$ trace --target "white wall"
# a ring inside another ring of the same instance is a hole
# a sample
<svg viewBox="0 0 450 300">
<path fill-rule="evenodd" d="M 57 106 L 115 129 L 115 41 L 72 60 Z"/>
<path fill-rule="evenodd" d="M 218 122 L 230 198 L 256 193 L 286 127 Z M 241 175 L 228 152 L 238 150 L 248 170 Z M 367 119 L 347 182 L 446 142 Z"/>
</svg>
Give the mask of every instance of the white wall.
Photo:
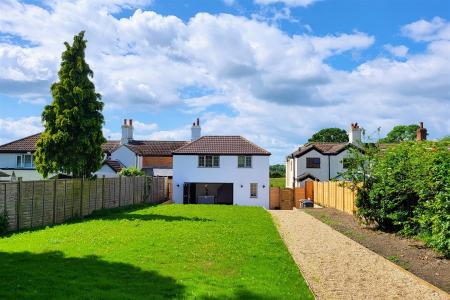
<svg viewBox="0 0 450 300">
<path fill-rule="evenodd" d="M 140 167 L 136 165 L 136 157 L 137 155 L 127 147 L 123 145 L 116 150 L 111 154 L 111 159 L 114 160 L 118 160 L 124 165 L 128 168 L 129 167 Z"/>
<path fill-rule="evenodd" d="M 0 153 L 0 168 L 16 168 L 17 166 L 17 155 L 22 155 L 18 153 Z"/>
<path fill-rule="evenodd" d="M 233 202 L 238 205 L 257 206 L 263 206 L 269 209 L 269 156 L 252 156 L 252 168 L 238 168 L 238 160 L 237 156 L 220 156 L 220 168 L 198 168 L 198 155 L 173 155 L 173 199 L 175 203 L 183 203 L 183 187 L 184 183 L 233 183 Z M 250 198 L 250 183 L 258 183 L 258 198 Z"/>
<path fill-rule="evenodd" d="M 104 164 L 98 171 L 93 174 L 98 175 L 96 176 L 100 177 L 104 176 L 110 178 L 114 177 L 118 177 L 119 175 L 112 169 L 108 165 Z"/>
<path fill-rule="evenodd" d="M 312 150 L 307 153 L 296 159 L 296 168 L 297 170 L 295 175 L 296 177 L 304 173 L 309 173 L 315 176 L 321 181 L 327 181 L 331 178 L 332 179 L 345 170 L 342 163 L 342 159 L 348 156 L 348 150 L 343 151 L 337 155 L 323 155 L 315 150 Z M 315 158 L 317 157 L 321 159 L 320 168 L 306 168 L 306 158 Z M 298 182 L 296 186 L 300 186 Z M 330 165 L 330 170 L 328 169 Z"/>
<path fill-rule="evenodd" d="M 286 160 L 286 175 L 285 186 L 290 188 L 291 186 L 292 188 L 293 176 L 293 165 L 294 159 L 290 158 Z"/>
</svg>

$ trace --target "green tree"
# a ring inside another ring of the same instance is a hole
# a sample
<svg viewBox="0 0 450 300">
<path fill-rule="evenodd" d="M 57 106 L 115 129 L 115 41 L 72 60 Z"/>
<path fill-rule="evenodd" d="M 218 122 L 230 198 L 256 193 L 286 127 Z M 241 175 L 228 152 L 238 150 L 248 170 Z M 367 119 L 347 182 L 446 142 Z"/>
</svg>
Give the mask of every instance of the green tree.
<svg viewBox="0 0 450 300">
<path fill-rule="evenodd" d="M 319 131 L 312 136 L 308 141 L 309 142 L 322 142 L 339 143 L 349 142 L 348 136 L 345 130 L 337 128 L 326 128 Z"/>
<path fill-rule="evenodd" d="M 386 137 L 379 140 L 380 143 L 396 143 L 404 141 L 412 141 L 416 140 L 416 133 L 419 126 L 415 124 L 410 124 L 412 125 L 398 125 L 393 128 L 387 135 Z"/>
<path fill-rule="evenodd" d="M 145 175 L 143 171 L 140 170 L 135 167 L 131 167 L 127 168 L 123 168 L 120 172 L 119 174 L 123 176 L 131 177 L 134 176 L 141 176 Z"/>
<path fill-rule="evenodd" d="M 277 165 L 271 165 L 270 168 L 270 178 L 280 178 L 285 177 L 285 165 L 279 164 L 275 164 Z"/>
<path fill-rule="evenodd" d="M 446 135 L 448 136 L 444 136 L 443 139 L 442 137 L 440 141 L 445 142 L 450 142 L 450 135 Z"/>
<path fill-rule="evenodd" d="M 102 133 L 102 127 L 104 120 L 102 113 L 103 105 L 100 94 L 96 93 L 94 83 L 89 79 L 93 77 L 93 72 L 85 60 L 86 41 L 84 37 L 84 30 L 74 37 L 72 46 L 65 42 L 66 49 L 62 55 L 61 67 L 58 73 L 59 81 L 52 84 L 51 91 L 53 100 L 51 104 L 46 106 L 42 114 L 42 118 L 45 129 L 37 143 L 37 147 L 35 155 L 35 164 L 39 173 L 46 177 L 51 173 L 56 172 L 71 174 L 75 177 L 88 177 L 100 168 L 103 155 L 102 144 L 106 141 Z"/>
</svg>

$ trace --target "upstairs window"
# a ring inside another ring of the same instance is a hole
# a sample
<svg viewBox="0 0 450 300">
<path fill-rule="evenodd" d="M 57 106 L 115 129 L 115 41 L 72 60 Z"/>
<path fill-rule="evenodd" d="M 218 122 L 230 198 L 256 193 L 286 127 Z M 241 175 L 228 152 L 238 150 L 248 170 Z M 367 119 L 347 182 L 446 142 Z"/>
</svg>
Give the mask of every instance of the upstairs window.
<svg viewBox="0 0 450 300">
<path fill-rule="evenodd" d="M 238 156 L 238 168 L 251 168 L 252 166 L 252 157 L 250 156 Z"/>
<path fill-rule="evenodd" d="M 31 154 L 26 154 L 24 155 L 18 155 L 16 161 L 17 168 L 33 168 L 33 158 Z"/>
<path fill-rule="evenodd" d="M 320 168 L 320 158 L 306 158 L 306 162 L 307 168 Z"/>
<path fill-rule="evenodd" d="M 216 167 L 216 168 L 220 166 L 220 160 L 219 156 L 207 155 L 200 155 L 202 156 L 198 156 L 198 167 L 200 167 L 211 168 Z"/>
<path fill-rule="evenodd" d="M 250 198 L 257 198 L 257 190 L 258 184 L 256 183 L 250 183 Z"/>
</svg>

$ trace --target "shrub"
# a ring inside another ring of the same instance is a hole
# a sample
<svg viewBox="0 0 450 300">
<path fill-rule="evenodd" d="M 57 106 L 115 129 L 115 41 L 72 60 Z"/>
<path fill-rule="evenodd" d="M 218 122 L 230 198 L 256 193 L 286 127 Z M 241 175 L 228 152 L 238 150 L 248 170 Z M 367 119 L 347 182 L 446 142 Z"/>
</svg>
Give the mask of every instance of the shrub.
<svg viewBox="0 0 450 300">
<path fill-rule="evenodd" d="M 366 147 L 364 154 L 359 151 L 352 151 L 348 170 L 342 174 L 344 178 L 352 182 L 352 186 L 357 192 L 356 206 L 358 207 L 357 216 L 368 223 L 375 223 L 381 229 L 388 231 L 397 231 L 405 235 L 412 235 L 420 237 L 430 246 L 440 251 L 446 256 L 450 256 L 450 159 L 449 142 L 404 142 L 399 144 L 389 146 L 387 149 L 380 151 L 378 147 Z"/>
<path fill-rule="evenodd" d="M 132 176 L 143 176 L 144 174 L 144 172 L 140 170 L 135 167 L 131 167 L 127 168 L 123 168 L 120 172 L 119 174 L 123 176 L 131 177 Z"/>
</svg>

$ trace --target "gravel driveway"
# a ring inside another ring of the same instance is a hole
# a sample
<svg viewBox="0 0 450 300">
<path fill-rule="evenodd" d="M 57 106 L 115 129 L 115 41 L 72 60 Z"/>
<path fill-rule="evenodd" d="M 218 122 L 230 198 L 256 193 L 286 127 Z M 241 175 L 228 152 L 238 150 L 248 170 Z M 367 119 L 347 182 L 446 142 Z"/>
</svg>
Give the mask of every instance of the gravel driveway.
<svg viewBox="0 0 450 300">
<path fill-rule="evenodd" d="M 299 210 L 286 211 L 270 211 L 289 250 L 311 288 L 318 299 L 450 299 L 449 295 L 390 262 L 384 258 L 362 246 L 309 215 Z"/>
</svg>

